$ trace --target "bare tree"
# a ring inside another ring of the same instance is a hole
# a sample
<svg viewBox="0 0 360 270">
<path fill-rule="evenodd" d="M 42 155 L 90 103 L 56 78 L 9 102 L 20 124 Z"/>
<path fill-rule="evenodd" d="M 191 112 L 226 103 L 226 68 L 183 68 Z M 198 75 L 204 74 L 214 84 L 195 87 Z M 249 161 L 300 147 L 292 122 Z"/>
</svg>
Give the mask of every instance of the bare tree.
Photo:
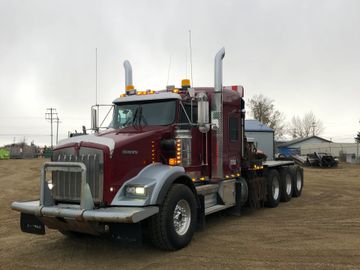
<svg viewBox="0 0 360 270">
<path fill-rule="evenodd" d="M 356 143 L 358 143 L 359 145 L 360 141 L 360 132 L 358 132 L 357 136 L 354 138 Z"/>
<path fill-rule="evenodd" d="M 285 134 L 286 130 L 284 125 L 285 119 L 284 115 L 279 111 L 275 109 L 275 107 L 273 103 L 274 101 L 262 95 L 254 95 L 248 102 L 248 106 L 253 118 L 268 126 L 274 130 L 276 140 L 280 138 Z"/>
<path fill-rule="evenodd" d="M 294 139 L 297 138 L 303 138 L 307 137 L 321 134 L 324 129 L 324 127 L 322 121 L 316 118 L 316 116 L 310 111 L 303 116 L 303 119 L 298 116 L 293 116 L 290 123 L 289 124 L 288 132 Z"/>
</svg>

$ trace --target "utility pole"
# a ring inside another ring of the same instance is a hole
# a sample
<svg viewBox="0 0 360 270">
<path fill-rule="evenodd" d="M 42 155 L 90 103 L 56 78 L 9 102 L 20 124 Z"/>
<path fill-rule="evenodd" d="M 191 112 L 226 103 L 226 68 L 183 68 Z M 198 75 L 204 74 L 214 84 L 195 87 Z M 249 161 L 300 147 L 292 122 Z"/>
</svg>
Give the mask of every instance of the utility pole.
<svg viewBox="0 0 360 270">
<path fill-rule="evenodd" d="M 49 120 L 51 124 L 51 150 L 53 147 L 53 121 L 57 119 L 58 119 L 57 113 L 55 108 L 47 108 L 46 111 L 45 116 L 45 120 Z"/>
<path fill-rule="evenodd" d="M 311 126 L 312 128 L 312 135 L 315 136 L 315 133 L 316 123 L 314 122 L 313 121 Z"/>
<path fill-rule="evenodd" d="M 360 161 L 359 156 L 359 142 L 360 144 L 359 139 L 356 140 L 357 144 L 357 162 L 359 162 Z M 359 123 L 360 125 L 360 120 Z"/>
</svg>

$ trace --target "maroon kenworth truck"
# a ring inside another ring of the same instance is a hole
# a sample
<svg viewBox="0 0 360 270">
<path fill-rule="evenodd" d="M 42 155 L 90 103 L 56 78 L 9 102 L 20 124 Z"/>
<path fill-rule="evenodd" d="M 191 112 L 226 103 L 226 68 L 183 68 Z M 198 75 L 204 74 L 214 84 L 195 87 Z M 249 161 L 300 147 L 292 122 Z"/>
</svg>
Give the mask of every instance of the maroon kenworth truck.
<svg viewBox="0 0 360 270">
<path fill-rule="evenodd" d="M 230 213 L 239 214 L 244 207 L 276 207 L 279 203 L 301 195 L 303 184 L 303 171 L 291 161 L 265 161 L 263 156 L 259 156 L 253 144 L 244 135 L 245 112 L 242 86 L 222 87 L 222 62 L 226 49 L 222 48 L 215 56 L 215 87 L 191 87 L 189 80 L 183 80 L 181 88 L 168 87 L 162 91 L 137 91 L 132 85 L 132 69 L 129 62 L 125 60 L 126 93 L 113 101 L 113 116 L 110 125 L 100 132 L 98 125 L 98 106 L 92 107 L 92 124 L 93 134 L 73 137 L 62 141 L 55 147 L 51 160 L 42 166 L 40 180 L 40 199 L 35 201 L 13 202 L 11 208 L 21 213 L 21 230 L 28 233 L 45 234 L 45 225 L 51 229 L 55 229 L 68 236 L 83 233 L 95 235 L 107 235 L 119 240 L 138 241 L 146 234 L 157 247 L 168 250 L 180 249 L 189 244 L 196 229 L 205 227 L 205 215 L 228 209 Z"/>
</svg>

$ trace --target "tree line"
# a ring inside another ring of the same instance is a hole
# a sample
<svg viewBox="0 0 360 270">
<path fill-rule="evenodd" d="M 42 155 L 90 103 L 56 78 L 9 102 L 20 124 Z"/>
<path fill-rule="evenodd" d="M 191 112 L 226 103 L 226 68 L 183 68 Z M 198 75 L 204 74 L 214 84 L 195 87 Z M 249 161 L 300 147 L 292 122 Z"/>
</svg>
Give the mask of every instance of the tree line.
<svg viewBox="0 0 360 270">
<path fill-rule="evenodd" d="M 287 122 L 283 113 L 276 109 L 273 100 L 265 96 L 260 94 L 254 96 L 248 100 L 247 105 L 253 118 L 268 126 L 274 130 L 275 136 L 276 139 L 280 139 L 287 135 L 294 139 L 308 137 L 314 135 L 319 135 L 324 131 L 324 126 L 321 120 L 316 117 L 314 113 L 310 111 L 306 113 L 302 116 L 295 115 L 291 118 L 290 122 Z"/>
</svg>

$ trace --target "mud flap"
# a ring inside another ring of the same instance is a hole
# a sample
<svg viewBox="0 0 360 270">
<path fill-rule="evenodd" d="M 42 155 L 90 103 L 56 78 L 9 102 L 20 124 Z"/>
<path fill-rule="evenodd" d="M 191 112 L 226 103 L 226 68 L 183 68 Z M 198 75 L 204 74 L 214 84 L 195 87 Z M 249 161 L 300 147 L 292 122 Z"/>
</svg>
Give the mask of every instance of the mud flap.
<svg viewBox="0 0 360 270">
<path fill-rule="evenodd" d="M 114 240 L 133 246 L 141 246 L 142 244 L 142 230 L 141 223 L 139 222 L 137 223 L 131 223 L 133 224 L 125 223 L 116 223 L 109 225 L 111 237 Z"/>
<path fill-rule="evenodd" d="M 24 232 L 33 234 L 44 235 L 45 233 L 45 225 L 34 215 L 23 213 L 21 213 L 20 219 L 20 223 L 21 231 Z"/>
<path fill-rule="evenodd" d="M 197 230 L 201 231 L 205 229 L 206 222 L 205 219 L 205 205 L 204 196 L 202 195 L 198 195 L 199 203 L 197 219 Z"/>
</svg>

